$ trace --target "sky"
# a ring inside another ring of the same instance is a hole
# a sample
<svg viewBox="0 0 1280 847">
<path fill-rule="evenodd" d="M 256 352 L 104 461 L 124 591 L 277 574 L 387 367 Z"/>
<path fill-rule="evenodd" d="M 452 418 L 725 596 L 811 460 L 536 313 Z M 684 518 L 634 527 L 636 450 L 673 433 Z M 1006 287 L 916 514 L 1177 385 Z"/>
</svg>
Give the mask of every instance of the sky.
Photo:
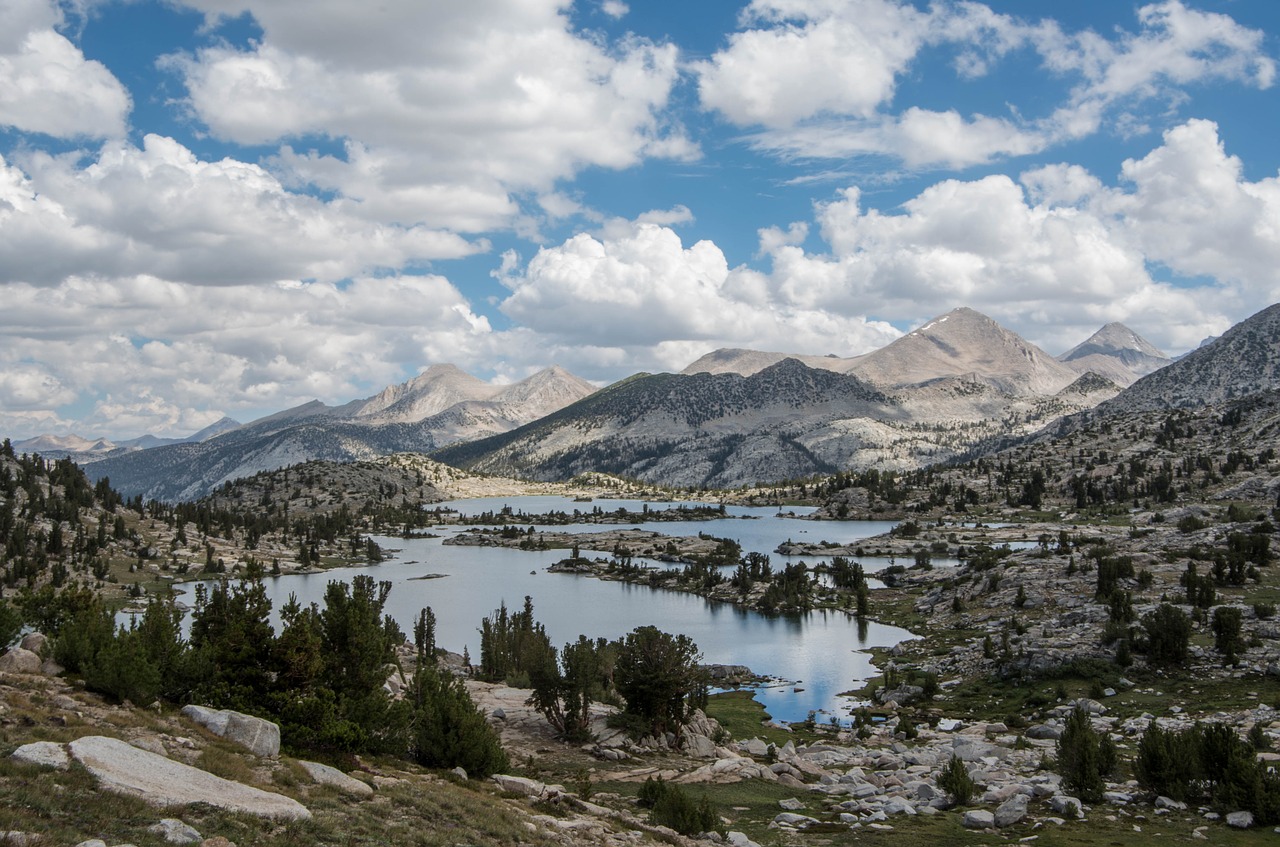
<svg viewBox="0 0 1280 847">
<path fill-rule="evenodd" d="M 18 439 L 48 433 L 115 438 L 187 435 L 227 415 L 243 422 L 311 400 L 346 403 L 444 362 L 502 384 L 556 364 L 601 385 L 640 371 L 675 371 L 721 346 L 848 357 L 880 347 L 932 317 L 963 305 L 982 311 L 1056 356 L 1115 320 L 1176 355 L 1280 299 L 1280 4 L 1272 0 L 987 0 L 700 0 L 380 0 L 168 0 L 0 0 L 0 434 Z"/>
</svg>

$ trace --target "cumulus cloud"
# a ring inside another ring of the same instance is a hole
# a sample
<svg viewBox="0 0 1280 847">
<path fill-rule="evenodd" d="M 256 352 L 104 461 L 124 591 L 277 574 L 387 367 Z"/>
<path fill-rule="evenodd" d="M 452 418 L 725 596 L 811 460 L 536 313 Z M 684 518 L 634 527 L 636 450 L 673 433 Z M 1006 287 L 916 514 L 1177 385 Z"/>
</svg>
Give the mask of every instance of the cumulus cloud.
<svg viewBox="0 0 1280 847">
<path fill-rule="evenodd" d="M 865 207 L 860 190 L 851 187 L 814 210 L 826 251 L 810 253 L 803 250 L 804 224 L 762 232 L 761 247 L 773 264 L 767 278 L 777 301 L 798 308 L 841 314 L 870 314 L 910 324 L 962 304 L 978 308 L 1059 353 L 1107 321 L 1121 320 L 1176 353 L 1280 298 L 1280 177 L 1248 182 L 1238 159 L 1227 154 L 1212 122 L 1192 121 L 1166 132 L 1163 144 L 1142 158 L 1125 162 L 1114 187 L 1079 166 L 1055 165 L 1028 171 L 1019 182 L 1001 174 L 970 181 L 952 179 L 933 184 L 892 213 Z M 1171 270 L 1177 283 L 1151 271 L 1159 265 Z"/>
<path fill-rule="evenodd" d="M 475 368 L 490 351 L 492 329 L 447 279 L 430 276 L 361 277 L 346 283 L 287 283 L 247 286 L 205 287 L 149 277 L 70 277 L 52 288 L 12 282 L 0 288 L 6 307 L 0 318 L 0 407 L 45 411 L 46 418 L 72 399 L 89 399 L 98 406 L 91 418 L 117 437 L 149 432 L 186 435 L 224 413 L 236 416 L 244 410 L 278 409 L 317 398 L 330 402 L 344 402 L 410 376 L 404 369 L 446 360 Z"/>
<path fill-rule="evenodd" d="M 1242 161 L 1226 153 L 1213 122 L 1195 120 L 1164 133 L 1164 144 L 1143 158 L 1124 162 L 1122 175 L 1133 191 L 1101 198 L 1100 207 L 1118 217 L 1136 244 L 1151 258 L 1186 276 L 1206 276 L 1252 290 L 1252 305 L 1260 307 L 1280 299 L 1280 178 L 1272 177 L 1253 182 L 1244 178 Z"/>
<path fill-rule="evenodd" d="M 0 371 L 0 408 L 11 410 L 25 410 L 57 407 L 72 402 L 75 398 L 74 392 L 69 391 L 58 379 L 41 366 L 27 363 L 20 363 Z"/>
<path fill-rule="evenodd" d="M 5 0 L 0 5 L 0 124 L 24 132 L 42 133 L 60 138 L 95 137 L 118 137 L 124 134 L 132 100 L 124 87 L 100 62 L 87 60 L 81 50 L 55 29 L 64 22 L 60 7 L 50 0 Z"/>
<path fill-rule="evenodd" d="M 1144 109 L 1175 105 L 1188 85 L 1228 81 L 1267 89 L 1275 78 L 1275 63 L 1263 50 L 1263 32 L 1242 26 L 1226 15 L 1189 9 L 1179 0 L 1148 4 L 1138 10 L 1136 32 L 1118 31 L 1105 37 L 1091 30 L 1069 33 L 1053 20 L 1031 22 L 998 13 L 977 2 L 931 4 L 927 13 L 899 0 L 753 0 L 742 17 L 742 29 L 708 60 L 694 64 L 702 105 L 741 127 L 761 128 L 747 137 L 758 148 L 796 158 L 844 158 L 868 154 L 901 159 L 908 167 L 960 167 L 1039 152 L 1054 144 L 1091 135 L 1108 124 L 1124 133 L 1145 132 Z M 892 106 L 897 85 L 925 52 L 945 48 L 955 51 L 954 71 L 965 80 L 983 76 L 1012 53 L 1031 49 L 1046 72 L 1071 84 L 1064 100 L 1046 114 L 1024 116 L 1020 103 L 1009 103 L 1010 117 Z"/>
<path fill-rule="evenodd" d="M 751 270 L 730 268 L 721 249 L 707 240 L 685 247 L 678 234 L 666 226 L 636 221 L 624 233 L 616 228 L 600 238 L 582 233 L 557 246 L 543 249 L 522 270 L 509 264 L 502 280 L 512 291 L 500 308 L 529 332 L 568 353 L 571 348 L 587 349 L 604 364 L 679 369 L 701 354 L 720 346 L 742 346 L 802 353 L 861 353 L 892 340 L 898 333 L 888 324 L 778 301 L 771 296 L 767 280 Z"/>
<path fill-rule="evenodd" d="M 78 156 L 24 155 L 25 172 L 0 158 L 0 279 L 53 285 L 72 274 L 132 275 L 145 274 L 190 282 L 223 285 L 291 279 L 338 280 L 377 268 L 395 268 L 412 261 L 465 256 L 482 248 L 454 234 L 419 225 L 406 227 L 368 221 L 342 199 L 327 201 L 289 191 L 262 167 L 233 160 L 203 161 L 173 139 L 148 134 L 141 149 L 123 141 L 107 143 L 93 161 L 83 166 Z"/>
<path fill-rule="evenodd" d="M 263 144 L 320 134 L 347 142 L 342 157 L 286 149 L 279 159 L 294 179 L 356 200 L 378 219 L 437 224 L 448 216 L 460 232 L 505 227 L 516 214 L 512 193 L 549 191 L 556 182 L 588 166 L 627 168 L 650 156 L 691 157 L 697 149 L 666 116 L 666 103 L 678 73 L 676 47 L 632 37 L 609 46 L 572 30 L 561 0 L 499 0 L 459 5 L 398 0 L 370 9 L 332 2 L 293 7 L 289 3 L 191 2 L 211 16 L 249 13 L 263 26 L 263 40 L 245 51 L 221 44 L 169 60 L 187 81 L 190 111 L 218 137 L 245 144 Z"/>
<path fill-rule="evenodd" d="M 716 110 L 738 125 L 787 126 L 821 113 L 870 117 L 893 95 L 897 79 L 926 40 L 930 18 L 909 5 L 887 0 L 849 0 L 842 2 L 779 0 L 754 0 L 743 12 L 742 23 L 750 28 L 730 35 L 728 46 L 694 67 L 699 77 L 699 94 L 705 107 Z"/>
</svg>

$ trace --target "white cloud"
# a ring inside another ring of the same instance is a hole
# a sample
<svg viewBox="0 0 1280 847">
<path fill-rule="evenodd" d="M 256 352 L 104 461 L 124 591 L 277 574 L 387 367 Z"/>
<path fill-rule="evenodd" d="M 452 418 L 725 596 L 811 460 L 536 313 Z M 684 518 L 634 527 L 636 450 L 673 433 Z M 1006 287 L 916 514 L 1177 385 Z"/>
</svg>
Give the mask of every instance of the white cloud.
<svg viewBox="0 0 1280 847">
<path fill-rule="evenodd" d="M 827 121 L 795 128 L 762 132 L 751 137 L 753 145 L 760 149 L 769 150 L 794 158 L 838 159 L 864 155 L 872 155 L 897 158 L 910 168 L 939 167 L 962 168 L 991 161 L 996 158 L 1038 153 L 1048 145 L 1049 139 L 1036 130 L 1020 127 L 1010 120 L 979 115 L 967 118 L 955 111 L 939 112 L 912 107 L 896 118 L 887 116 L 866 121 Z"/>
<path fill-rule="evenodd" d="M 63 23 L 61 9 L 49 0 L 3 0 L 0 4 L 0 126 L 8 126 L 23 132 L 36 132 L 62 138 L 91 137 L 118 137 L 124 134 L 131 103 L 129 95 L 121 83 L 100 62 L 87 60 L 81 50 L 54 28 Z"/>
<path fill-rule="evenodd" d="M 492 331 L 450 282 L 439 276 L 362 277 L 342 285 L 325 283 L 206 287 L 141 276 L 116 278 L 70 277 L 52 288 L 15 283 L 0 286 L 6 306 L 0 324 L 0 409 L 29 411 L 28 419 L 53 420 L 61 406 L 77 399 L 93 401 L 97 410 L 77 426 L 97 425 L 97 434 L 125 437 L 147 431 L 162 434 L 189 434 L 224 413 L 243 417 L 244 410 L 279 409 L 315 398 L 341 403 L 407 377 L 426 364 L 446 361 L 477 368 L 491 351 Z"/>
<path fill-rule="evenodd" d="M 1173 352 L 1184 350 L 1280 297 L 1280 180 L 1243 181 L 1239 161 L 1225 155 L 1212 124 L 1193 122 L 1167 133 L 1164 145 L 1144 158 L 1125 164 L 1122 176 L 1133 188 L 1110 188 L 1078 166 L 1051 166 L 1027 173 L 1021 185 L 1000 174 L 973 181 L 946 180 L 929 187 L 892 214 L 863 206 L 861 193 L 853 187 L 815 211 L 827 252 L 809 254 L 799 246 L 800 239 L 773 229 L 762 232 L 761 247 L 773 262 L 768 281 L 776 302 L 811 311 L 847 315 L 867 314 L 911 324 L 963 304 L 982 310 L 1057 354 L 1077 343 L 1103 323 L 1120 319 Z M 1177 284 L 1154 278 L 1148 270 L 1152 263 L 1167 265 L 1184 279 Z"/>
<path fill-rule="evenodd" d="M 612 18 L 618 19 L 628 14 L 630 10 L 628 4 L 619 0 L 604 0 L 600 7 L 603 13 Z"/>
<path fill-rule="evenodd" d="M 141 149 L 125 142 L 108 142 L 93 161 L 82 166 L 78 156 L 26 155 L 26 173 L 0 159 L 0 279 L 52 285 L 71 274 L 148 275 L 191 282 L 223 285 L 291 279 L 337 280 L 377 268 L 399 267 L 410 261 L 463 256 L 481 249 L 456 235 L 422 226 L 404 227 L 367 221 L 347 200 L 328 201 L 289 192 L 263 168 L 229 159 L 204 162 L 174 140 L 149 134 Z"/>
<path fill-rule="evenodd" d="M 359 202 L 367 214 L 378 219 L 437 225 L 449 218 L 455 231 L 478 231 L 506 226 L 518 215 L 512 193 L 551 191 L 555 183 L 589 166 L 627 168 L 651 156 L 690 157 L 698 152 L 679 127 L 669 125 L 664 111 L 678 71 L 676 47 L 633 38 L 606 45 L 572 31 L 561 0 L 497 0 L 463 5 L 398 1 L 370 9 L 332 2 L 293 7 L 289 4 L 192 2 L 209 14 L 251 13 L 264 29 L 263 40 L 247 51 L 220 45 L 169 60 L 186 78 L 191 111 L 218 137 L 241 143 L 262 144 L 315 135 L 345 140 L 343 157 L 284 149 L 279 161 L 292 177 Z"/>
<path fill-rule="evenodd" d="M 704 107 L 720 112 L 735 124 L 785 127 L 819 114 L 872 117 L 881 105 L 892 98 L 897 78 L 925 41 L 929 24 L 927 16 L 892 0 L 849 0 L 843 3 L 784 0 L 754 0 L 742 14 L 743 24 L 755 27 L 731 34 L 728 46 L 694 67 L 699 77 L 699 91 Z"/>
<path fill-rule="evenodd" d="M 540 250 L 522 272 L 509 264 L 502 280 L 513 292 L 502 304 L 502 310 L 541 341 L 538 349 L 554 349 L 568 361 L 581 360 L 588 349 L 596 363 L 584 362 L 593 376 L 630 362 L 628 369 L 648 368 L 679 369 L 703 353 L 722 345 L 803 353 L 861 353 L 892 340 L 898 333 L 886 324 L 783 303 L 772 298 L 766 280 L 752 270 L 730 269 L 720 248 L 705 240 L 686 248 L 673 230 L 653 223 L 634 222 L 625 233 L 616 227 L 600 239 L 582 233 L 557 246 Z"/>
<path fill-rule="evenodd" d="M 1107 125 L 1126 135 L 1148 131 L 1143 110 L 1178 104 L 1186 87 L 1211 82 L 1233 82 L 1267 89 L 1275 77 L 1275 62 L 1263 52 L 1263 32 L 1239 25 L 1228 16 L 1189 9 L 1178 0 L 1150 4 L 1137 10 L 1138 31 L 1100 35 L 1090 30 L 1067 34 L 1054 20 L 1032 23 L 995 12 L 981 3 L 934 3 L 926 13 L 900 0 L 754 0 L 742 17 L 743 30 L 731 35 L 727 46 L 695 66 L 703 108 L 718 112 L 736 126 L 763 128 L 747 137 L 756 148 L 795 158 L 845 158 L 868 155 L 898 158 L 911 168 L 961 167 L 1040 152 L 1053 144 L 1094 134 Z M 956 49 L 955 70 L 962 79 L 980 78 L 1016 50 L 1035 49 L 1048 73 L 1074 84 L 1064 100 L 1045 114 L 1022 116 L 1021 103 L 1006 103 L 1014 118 L 893 106 L 897 85 L 926 50 Z"/>
<path fill-rule="evenodd" d="M 21 410 L 51 408 L 72 402 L 75 398 L 74 392 L 69 391 L 58 379 L 42 367 L 28 363 L 19 363 L 6 367 L 0 374 L 0 407 L 9 410 Z"/>
<path fill-rule="evenodd" d="M 1244 177 L 1241 160 L 1226 153 L 1215 124 L 1197 119 L 1164 133 L 1164 144 L 1139 160 L 1125 161 L 1121 176 L 1133 189 L 1098 192 L 1086 206 L 1095 213 L 1113 217 L 1116 228 L 1152 261 L 1162 263 L 1184 277 L 1208 277 L 1223 283 L 1237 309 L 1254 312 L 1280 299 L 1280 175 L 1251 182 Z"/>
</svg>

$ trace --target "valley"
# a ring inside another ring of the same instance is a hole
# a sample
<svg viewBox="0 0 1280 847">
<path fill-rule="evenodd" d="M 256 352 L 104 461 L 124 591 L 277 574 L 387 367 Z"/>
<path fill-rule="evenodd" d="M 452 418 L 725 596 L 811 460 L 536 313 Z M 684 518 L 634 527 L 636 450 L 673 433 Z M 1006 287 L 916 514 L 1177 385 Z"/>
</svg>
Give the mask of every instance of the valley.
<svg viewBox="0 0 1280 847">
<path fill-rule="evenodd" d="M 296 591 L 304 602 L 325 602 L 327 584 L 367 574 L 395 583 L 387 609 L 406 622 L 423 603 L 437 606 L 443 666 L 461 674 L 481 616 L 528 593 L 553 646 L 584 636 L 617 639 L 649 622 L 692 635 L 709 662 L 773 676 L 774 687 L 713 695 L 680 737 L 645 737 L 608 725 L 620 702 L 599 691 L 587 740 L 562 738 L 530 699 L 531 678 L 468 679 L 469 694 L 512 757 L 506 777 L 484 782 L 369 754 L 331 758 L 403 814 L 435 814 L 407 800 L 402 786 L 441 786 L 457 813 L 503 820 L 475 843 L 511 843 L 507 827 L 524 828 L 531 843 L 693 843 L 692 836 L 661 829 L 637 801 L 646 780 L 659 776 L 711 804 L 733 844 L 973 843 L 1032 838 L 1051 844 L 1212 842 L 1261 844 L 1280 823 L 1280 643 L 1276 524 L 1280 492 L 1280 309 L 1273 306 L 1199 350 L 1122 385 L 1110 376 L 1064 373 L 1065 362 L 1019 353 L 1028 368 L 984 377 L 957 344 L 967 333 L 990 328 L 965 310 L 924 326 L 910 343 L 944 351 L 955 367 L 907 387 L 870 381 L 875 368 L 725 354 L 712 372 L 632 378 L 500 434 L 431 454 L 395 453 L 352 461 L 313 459 L 220 482 L 199 500 L 168 503 L 120 493 L 72 465 L 5 453 L 6 609 L 30 592 L 83 584 L 118 606 L 185 592 L 209 577 L 266 579 L 277 607 Z M 172 756 L 191 733 L 169 703 L 150 713 L 10 662 L 0 679 L 5 752 L 42 739 L 67 740 L 89 731 L 153 738 Z M 199 736 L 194 743 L 246 779 L 303 800 L 319 817 L 287 836 L 328 844 L 345 825 L 373 826 L 363 802 L 317 791 L 282 764 L 264 763 Z M 84 820 L 103 820 L 105 799 L 84 781 L 7 762 L 0 771 L 0 793 L 13 808 L 34 809 L 27 782 L 81 798 Z M 261 844 L 282 835 L 257 823 L 186 812 L 206 830 Z M 1062 358 L 1084 362 L 1125 334 L 1114 327 Z M 55 833 L 52 811 L 0 819 L 0 829 L 22 830 L 30 818 Z M 1193 763 L 1181 771 L 1157 756 L 1181 743 Z M 123 826 L 120 837 L 152 844 L 140 827 Z M 837 659 L 862 647 L 860 671 Z M 1234 764 L 1213 771 L 1210 748 Z"/>
</svg>

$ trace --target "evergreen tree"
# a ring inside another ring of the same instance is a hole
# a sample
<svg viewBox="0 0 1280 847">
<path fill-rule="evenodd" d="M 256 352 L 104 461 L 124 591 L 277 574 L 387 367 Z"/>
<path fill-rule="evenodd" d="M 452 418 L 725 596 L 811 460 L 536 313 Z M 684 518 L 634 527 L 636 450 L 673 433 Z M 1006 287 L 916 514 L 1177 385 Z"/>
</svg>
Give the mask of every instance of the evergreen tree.
<svg viewBox="0 0 1280 847">
<path fill-rule="evenodd" d="M 637 627 L 626 636 L 620 648 L 615 671 L 616 688 L 626 701 L 625 712 L 643 724 L 648 732 L 659 737 L 667 731 L 678 735 L 692 707 L 688 700 L 706 685 L 698 663 L 701 657 L 694 642 L 684 634 L 673 636 L 652 626 Z"/>
<path fill-rule="evenodd" d="M 476 707 L 461 680 L 438 668 L 434 654 L 434 614 L 429 608 L 422 611 L 414 628 L 417 664 L 412 689 L 413 706 L 412 721 L 412 751 L 415 759 L 424 766 L 446 768 L 461 767 L 472 777 L 482 778 L 508 769 L 509 763 L 496 734 Z"/>
<path fill-rule="evenodd" d="M 1063 732 L 1057 743 L 1058 766 L 1065 787 L 1084 802 L 1097 802 L 1101 800 L 1104 787 L 1102 777 L 1114 767 L 1115 756 L 1114 748 L 1105 736 L 1101 736 L 1093 729 L 1087 712 L 1077 707 L 1067 718 Z"/>
</svg>

